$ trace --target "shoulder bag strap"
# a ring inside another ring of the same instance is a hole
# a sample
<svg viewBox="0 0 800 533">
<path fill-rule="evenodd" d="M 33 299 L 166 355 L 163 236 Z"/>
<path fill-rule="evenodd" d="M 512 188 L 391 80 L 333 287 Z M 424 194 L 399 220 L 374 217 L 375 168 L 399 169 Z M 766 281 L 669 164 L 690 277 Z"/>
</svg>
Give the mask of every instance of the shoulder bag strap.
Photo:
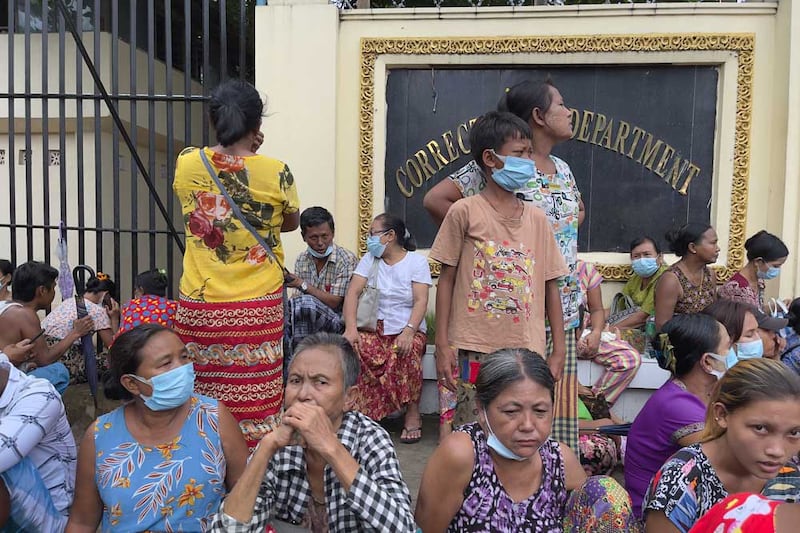
<svg viewBox="0 0 800 533">
<path fill-rule="evenodd" d="M 379 263 L 382 260 L 379 258 L 373 258 L 373 263 L 370 269 L 367 280 L 367 286 L 373 287 L 377 288 L 377 274 Z"/>
<path fill-rule="evenodd" d="M 248 230 L 276 264 L 281 267 L 283 266 L 274 253 L 272 248 L 247 220 L 243 215 L 238 205 L 233 200 L 221 182 L 217 174 L 206 156 L 204 148 L 200 148 L 200 156 L 210 176 L 228 203 L 234 215 L 241 223 L 246 230 Z"/>
</svg>

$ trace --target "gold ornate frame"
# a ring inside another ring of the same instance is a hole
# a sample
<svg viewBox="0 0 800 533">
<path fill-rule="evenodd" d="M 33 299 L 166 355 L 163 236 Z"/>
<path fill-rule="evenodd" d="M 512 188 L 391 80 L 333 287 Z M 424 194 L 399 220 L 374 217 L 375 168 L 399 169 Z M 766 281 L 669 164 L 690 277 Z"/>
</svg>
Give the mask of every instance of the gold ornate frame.
<svg viewBox="0 0 800 533">
<path fill-rule="evenodd" d="M 366 253 L 366 239 L 373 216 L 373 202 L 375 63 L 379 55 L 483 54 L 534 53 L 560 54 L 565 53 L 583 53 L 691 51 L 728 51 L 737 53 L 737 82 L 734 157 L 728 251 L 726 266 L 715 269 L 718 282 L 726 280 L 743 266 L 750 156 L 751 108 L 755 35 L 751 34 L 725 34 L 704 33 L 698 34 L 599 35 L 479 38 L 361 38 L 360 99 L 359 127 L 360 132 L 359 177 L 359 252 Z M 606 280 L 623 281 L 629 278 L 631 271 L 629 265 L 609 265 L 597 264 L 597 268 Z M 441 266 L 432 262 L 432 273 L 437 276 Z"/>
</svg>

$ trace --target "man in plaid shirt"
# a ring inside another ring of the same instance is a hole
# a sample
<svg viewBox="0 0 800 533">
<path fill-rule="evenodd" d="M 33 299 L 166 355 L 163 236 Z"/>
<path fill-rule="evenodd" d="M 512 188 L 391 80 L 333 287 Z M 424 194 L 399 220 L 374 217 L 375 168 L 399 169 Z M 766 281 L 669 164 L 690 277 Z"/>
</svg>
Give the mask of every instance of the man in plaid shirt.
<svg viewBox="0 0 800 533">
<path fill-rule="evenodd" d="M 308 247 L 298 257 L 295 263 L 295 272 L 286 274 L 286 286 L 295 289 L 295 294 L 287 303 L 285 331 L 286 348 L 289 354 L 307 335 L 321 331 L 340 333 L 344 330 L 341 315 L 341 308 L 350 279 L 357 263 L 355 255 L 346 249 L 334 244 L 335 225 L 331 213 L 323 207 L 310 207 L 302 212 L 300 218 L 301 234 Z"/>
<path fill-rule="evenodd" d="M 403 479 L 391 439 L 385 430 L 369 418 L 355 411 L 346 411 L 350 395 L 357 381 L 360 365 L 352 346 L 339 334 L 319 333 L 307 337 L 298 347 L 290 367 L 285 392 L 285 412 L 282 425 L 262 440 L 252 455 L 244 472 L 212 520 L 211 532 L 265 532 L 275 524 L 288 523 L 315 531 L 329 531 L 333 533 L 351 533 L 363 531 L 414 532 L 416 528 L 411 510 L 409 490 Z"/>
</svg>

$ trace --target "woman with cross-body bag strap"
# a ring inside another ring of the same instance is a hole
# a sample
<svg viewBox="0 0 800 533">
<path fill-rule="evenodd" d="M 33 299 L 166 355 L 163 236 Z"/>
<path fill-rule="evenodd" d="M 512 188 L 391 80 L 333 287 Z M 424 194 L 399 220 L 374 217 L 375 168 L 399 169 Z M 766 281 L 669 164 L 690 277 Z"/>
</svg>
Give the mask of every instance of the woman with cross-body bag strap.
<svg viewBox="0 0 800 533">
<path fill-rule="evenodd" d="M 297 229 L 299 223 L 299 202 L 293 176 L 284 162 L 255 153 L 264 138 L 260 131 L 264 104 L 255 87 L 241 80 L 229 80 L 214 90 L 209 103 L 210 122 L 217 135 L 218 144 L 212 147 L 185 149 L 178 157 L 173 187 L 181 204 L 186 232 L 186 247 L 175 328 L 194 359 L 196 378 L 195 391 L 222 401 L 236 418 L 251 449 L 280 422 L 282 404 L 283 322 L 283 251 L 279 234 Z"/>
</svg>

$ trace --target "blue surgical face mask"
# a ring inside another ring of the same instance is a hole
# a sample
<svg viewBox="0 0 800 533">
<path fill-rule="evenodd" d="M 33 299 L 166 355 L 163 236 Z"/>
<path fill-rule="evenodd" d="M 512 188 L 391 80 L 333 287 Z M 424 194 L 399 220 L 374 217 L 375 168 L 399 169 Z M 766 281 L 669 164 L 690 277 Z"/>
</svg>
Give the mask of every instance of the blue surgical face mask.
<svg viewBox="0 0 800 533">
<path fill-rule="evenodd" d="M 659 268 L 658 262 L 656 258 L 644 257 L 632 261 L 631 265 L 634 272 L 639 276 L 645 278 L 652 276 Z"/>
<path fill-rule="evenodd" d="M 382 257 L 387 245 L 381 242 L 381 235 L 371 235 L 367 237 L 366 243 L 368 251 L 373 257 L 378 258 Z"/>
<path fill-rule="evenodd" d="M 505 156 L 497 154 L 494 150 L 491 150 L 492 154 L 505 164 L 502 169 L 492 169 L 492 178 L 498 186 L 509 192 L 515 192 L 520 189 L 525 187 L 533 177 L 535 172 L 535 165 L 533 161 L 529 159 L 512 156 Z"/>
<path fill-rule="evenodd" d="M 130 373 L 133 378 L 152 387 L 153 391 L 151 396 L 140 394 L 145 406 L 154 411 L 162 411 L 177 408 L 189 400 L 193 391 L 195 376 L 193 364 L 188 363 L 164 373 L 146 379 Z"/>
<path fill-rule="evenodd" d="M 755 340 L 743 343 L 736 343 L 736 349 L 738 360 L 743 360 L 747 359 L 760 358 L 763 356 L 763 343 L 761 339 Z"/>
<path fill-rule="evenodd" d="M 333 248 L 332 243 L 323 253 L 319 253 L 309 246 L 307 249 L 309 254 L 318 259 L 322 259 L 326 258 L 332 254 Z"/>
<path fill-rule="evenodd" d="M 710 357 L 718 361 L 725 363 L 726 371 L 735 365 L 738 361 L 736 354 L 733 348 L 731 348 L 727 355 L 722 355 L 714 353 L 707 353 Z M 714 376 L 715 376 L 717 380 L 721 379 L 725 372 L 712 369 L 709 373 Z"/>
<path fill-rule="evenodd" d="M 765 280 L 770 280 L 775 278 L 779 276 L 780 272 L 780 267 L 771 266 L 764 262 L 765 265 L 767 265 L 767 271 L 762 271 L 757 268 L 757 278 Z"/>
<path fill-rule="evenodd" d="M 525 461 L 527 458 L 518 455 L 504 445 L 497 437 L 492 430 L 487 416 L 484 412 L 484 418 L 485 418 L 488 431 L 487 445 L 499 455 L 507 459 L 518 461 Z"/>
</svg>

